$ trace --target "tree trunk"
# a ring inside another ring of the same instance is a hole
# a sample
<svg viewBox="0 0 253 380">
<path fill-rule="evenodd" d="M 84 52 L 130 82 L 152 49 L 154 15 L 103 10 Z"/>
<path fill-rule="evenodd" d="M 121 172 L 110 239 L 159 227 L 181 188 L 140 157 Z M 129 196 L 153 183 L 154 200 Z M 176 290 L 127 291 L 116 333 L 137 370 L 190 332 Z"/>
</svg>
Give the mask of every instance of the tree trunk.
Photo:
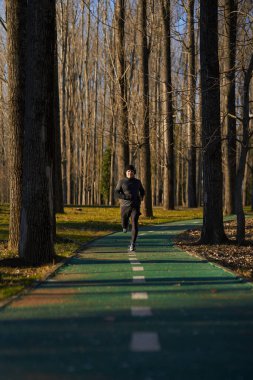
<svg viewBox="0 0 253 380">
<path fill-rule="evenodd" d="M 235 189 L 236 167 L 236 120 L 233 116 L 235 115 L 235 72 L 236 50 L 236 38 L 237 16 L 237 0 L 225 0 L 224 41 L 224 68 L 225 82 L 223 86 L 225 106 L 224 107 L 224 130 L 227 140 L 225 143 L 225 155 L 224 176 L 225 188 L 224 211 L 225 214 L 230 214 L 235 212 Z"/>
<path fill-rule="evenodd" d="M 61 106 L 61 133 L 62 141 L 61 145 L 62 149 L 61 148 L 62 154 L 62 175 L 63 197 L 63 202 L 67 204 L 67 153 L 66 141 L 67 139 L 66 134 L 67 108 L 67 95 L 66 91 L 67 83 L 66 77 L 67 75 L 67 54 L 69 34 L 68 9 L 69 11 L 69 0 L 67 0 L 65 7 L 62 1 L 61 2 L 62 24 L 61 28 L 62 40 L 62 49 L 61 54 L 62 64 L 61 79 L 62 83 Z"/>
<path fill-rule="evenodd" d="M 201 242 L 205 244 L 220 244 L 225 240 L 225 236 L 223 224 L 222 201 L 222 175 L 221 152 L 220 102 L 219 77 L 218 46 L 218 5 L 217 0 L 202 0 L 200 3 L 200 53 L 201 75 L 202 107 L 202 138 L 203 160 L 203 195 L 204 199 L 203 218 L 203 224 L 201 236 Z"/>
<path fill-rule="evenodd" d="M 248 69 L 245 74 L 244 84 L 243 99 L 243 136 L 240 157 L 236 177 L 236 192 L 235 190 L 236 198 L 236 204 L 237 226 L 237 240 L 238 244 L 244 243 L 245 235 L 245 217 L 243 208 L 242 197 L 242 186 L 244 178 L 246 160 L 249 147 L 249 91 L 253 68 L 253 54 L 252 54 Z"/>
<path fill-rule="evenodd" d="M 119 121 L 117 129 L 118 141 L 118 174 L 120 178 L 125 175 L 125 168 L 129 161 L 129 149 L 128 126 L 128 116 L 127 93 L 126 63 L 125 60 L 125 0 L 116 0 L 115 7 L 115 18 L 116 24 L 115 35 L 116 39 L 117 79 L 119 88 L 117 92 L 117 99 L 119 116 L 118 119 Z"/>
<path fill-rule="evenodd" d="M 20 236 L 20 219 L 21 207 L 22 185 L 22 156 L 24 128 L 25 98 L 25 48 L 26 18 L 27 2 L 23 0 L 9 0 L 6 2 L 7 20 L 7 39 L 8 83 L 9 107 L 9 170 L 10 192 L 10 215 L 8 248 L 14 251 L 18 251 L 18 244 Z"/>
<path fill-rule="evenodd" d="M 85 113 L 84 136 L 83 140 L 84 142 L 83 165 L 83 204 L 88 205 L 88 156 L 89 152 L 88 151 L 90 127 L 91 126 L 90 93 L 89 69 L 90 51 L 90 38 L 91 18 L 90 13 L 88 10 L 88 16 L 86 33 L 85 50 L 84 75 L 84 99 Z M 89 10 L 90 5 L 90 0 L 86 3 Z"/>
<path fill-rule="evenodd" d="M 28 2 L 27 42 L 26 69 L 26 95 L 25 118 L 23 183 L 21 222 L 21 234 L 19 248 L 20 256 L 30 263 L 36 265 L 53 261 L 54 256 L 53 233 L 54 220 L 52 167 L 53 163 L 53 156 L 52 141 L 54 141 L 54 122 L 53 107 L 54 101 L 53 97 L 54 91 L 54 28 L 55 2 L 50 0 L 42 0 L 38 2 Z"/>
<path fill-rule="evenodd" d="M 170 19 L 170 0 L 162 0 L 163 28 L 163 36 L 164 44 L 163 51 L 164 57 L 163 88 L 164 98 L 163 102 L 164 116 L 163 114 L 164 121 L 163 125 L 164 129 L 164 162 L 164 175 L 163 198 L 163 207 L 166 209 L 174 209 L 175 204 L 174 195 L 175 190 L 174 171 L 174 135 L 173 116 L 172 93 L 171 63 Z"/>
<path fill-rule="evenodd" d="M 187 12 L 188 19 L 187 23 L 188 31 L 188 108 L 188 173 L 188 207 L 197 207 L 196 186 L 196 161 L 195 134 L 196 136 L 195 127 L 195 103 L 196 83 L 195 60 L 195 47 L 194 24 L 194 0 L 188 0 L 188 8 Z"/>
<path fill-rule="evenodd" d="M 139 74 L 140 80 L 139 84 L 141 101 L 140 124 L 140 149 L 141 171 L 141 177 L 142 183 L 145 189 L 145 194 L 142 211 L 145 217 L 153 217 L 152 205 L 151 182 L 151 173 L 150 150 L 150 142 L 149 119 L 149 53 L 147 37 L 147 0 L 139 0 L 139 24 L 138 33 L 140 50 L 139 61 L 140 72 Z"/>
<path fill-rule="evenodd" d="M 60 124 L 60 117 L 59 94 L 58 69 L 58 60 L 57 37 L 56 14 L 54 18 L 55 22 L 55 27 L 54 25 L 55 30 L 54 37 L 55 35 L 54 42 L 55 46 L 54 55 L 54 121 L 55 141 L 54 170 L 53 168 L 54 173 L 53 177 L 54 181 L 54 205 L 56 213 L 64 213 L 63 196 L 62 180 L 61 161 L 61 147 Z"/>
</svg>

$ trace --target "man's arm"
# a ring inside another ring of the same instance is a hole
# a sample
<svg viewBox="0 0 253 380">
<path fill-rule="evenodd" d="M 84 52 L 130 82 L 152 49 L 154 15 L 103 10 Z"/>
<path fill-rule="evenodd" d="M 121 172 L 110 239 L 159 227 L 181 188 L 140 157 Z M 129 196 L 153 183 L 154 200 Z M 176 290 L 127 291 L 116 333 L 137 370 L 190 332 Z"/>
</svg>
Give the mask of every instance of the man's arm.
<svg viewBox="0 0 253 380">
<path fill-rule="evenodd" d="M 120 180 L 117 185 L 115 189 L 115 197 L 119 199 L 124 199 L 124 191 L 123 193 L 122 187 L 121 180 Z"/>
</svg>

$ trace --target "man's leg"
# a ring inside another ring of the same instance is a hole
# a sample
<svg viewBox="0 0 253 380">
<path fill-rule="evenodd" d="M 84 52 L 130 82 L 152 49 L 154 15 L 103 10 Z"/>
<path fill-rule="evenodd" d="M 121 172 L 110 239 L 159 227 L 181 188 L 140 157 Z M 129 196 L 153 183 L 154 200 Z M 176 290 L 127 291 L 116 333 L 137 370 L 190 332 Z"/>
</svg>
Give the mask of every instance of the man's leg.
<svg viewBox="0 0 253 380">
<path fill-rule="evenodd" d="M 129 222 L 129 218 L 131 214 L 131 208 L 128 206 L 122 206 L 121 209 L 121 221 L 123 230 L 127 230 L 128 228 Z"/>
<path fill-rule="evenodd" d="M 135 244 L 138 234 L 138 221 L 140 214 L 140 210 L 136 208 L 134 208 L 131 213 L 132 227 L 132 244 L 136 245 Z"/>
</svg>

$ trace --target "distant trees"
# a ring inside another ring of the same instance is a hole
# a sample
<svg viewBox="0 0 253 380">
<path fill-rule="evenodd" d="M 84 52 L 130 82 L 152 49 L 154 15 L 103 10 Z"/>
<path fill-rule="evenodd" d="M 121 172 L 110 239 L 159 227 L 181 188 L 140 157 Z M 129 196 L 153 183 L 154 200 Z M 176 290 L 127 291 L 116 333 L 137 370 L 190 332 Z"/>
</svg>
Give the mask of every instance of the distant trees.
<svg viewBox="0 0 253 380">
<path fill-rule="evenodd" d="M 135 165 L 146 190 L 143 214 L 151 217 L 153 205 L 167 208 L 204 205 L 204 224 L 202 240 L 208 242 L 220 242 L 224 238 L 222 210 L 227 214 L 235 211 L 235 198 L 237 202 L 238 225 L 238 240 L 243 241 L 243 226 L 242 204 L 250 201 L 253 185 L 253 156 L 250 149 L 252 141 L 252 98 L 250 62 L 253 45 L 251 3 L 247 0 L 223 0 L 218 8 L 217 1 L 184 0 L 180 2 L 165 0 L 149 0 L 132 2 L 128 0 L 98 1 L 59 0 L 56 7 L 57 35 L 53 25 L 55 18 L 51 18 L 52 4 L 44 0 L 36 5 L 31 2 L 6 2 L 8 28 L 6 45 L 6 27 L 3 13 L 0 24 L 0 202 L 10 201 L 10 231 L 9 248 L 16 249 L 19 235 L 20 195 L 23 161 L 24 176 L 23 180 L 22 255 L 26 255 L 24 247 L 31 236 L 38 234 L 23 227 L 29 225 L 38 230 L 47 222 L 48 226 L 43 239 L 47 240 L 46 261 L 54 257 L 51 230 L 54 236 L 54 212 L 63 212 L 63 204 L 91 205 L 104 203 L 113 205 L 115 180 L 124 173 L 125 164 L 129 161 Z M 37 25 L 28 19 L 30 29 L 25 41 L 25 17 L 32 17 L 31 11 L 50 12 L 46 22 L 41 16 Z M 23 151 L 22 146 L 22 122 L 26 128 Z M 50 34 L 50 44 L 45 43 L 45 37 Z M 27 51 L 26 58 L 22 46 L 25 42 Z M 39 199 L 45 204 L 39 211 Z M 28 3 L 29 7 L 28 16 L 24 14 Z M 25 71 L 28 75 L 24 85 Z M 220 12 L 217 21 L 217 8 Z M 42 65 L 37 63 L 41 59 Z"/>
</svg>

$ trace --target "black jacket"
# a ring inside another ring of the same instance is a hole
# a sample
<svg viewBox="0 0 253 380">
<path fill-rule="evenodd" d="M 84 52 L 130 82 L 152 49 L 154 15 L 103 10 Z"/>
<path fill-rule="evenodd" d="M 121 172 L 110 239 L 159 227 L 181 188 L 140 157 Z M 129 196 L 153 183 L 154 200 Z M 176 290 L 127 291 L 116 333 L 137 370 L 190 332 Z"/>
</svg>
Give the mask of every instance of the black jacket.
<svg viewBox="0 0 253 380">
<path fill-rule="evenodd" d="M 141 200 L 142 200 L 145 194 L 145 193 L 144 189 L 140 180 L 135 178 L 124 178 L 119 181 L 116 187 L 115 192 L 116 197 L 120 199 L 121 206 L 128 206 L 137 208 L 140 207 Z"/>
</svg>

